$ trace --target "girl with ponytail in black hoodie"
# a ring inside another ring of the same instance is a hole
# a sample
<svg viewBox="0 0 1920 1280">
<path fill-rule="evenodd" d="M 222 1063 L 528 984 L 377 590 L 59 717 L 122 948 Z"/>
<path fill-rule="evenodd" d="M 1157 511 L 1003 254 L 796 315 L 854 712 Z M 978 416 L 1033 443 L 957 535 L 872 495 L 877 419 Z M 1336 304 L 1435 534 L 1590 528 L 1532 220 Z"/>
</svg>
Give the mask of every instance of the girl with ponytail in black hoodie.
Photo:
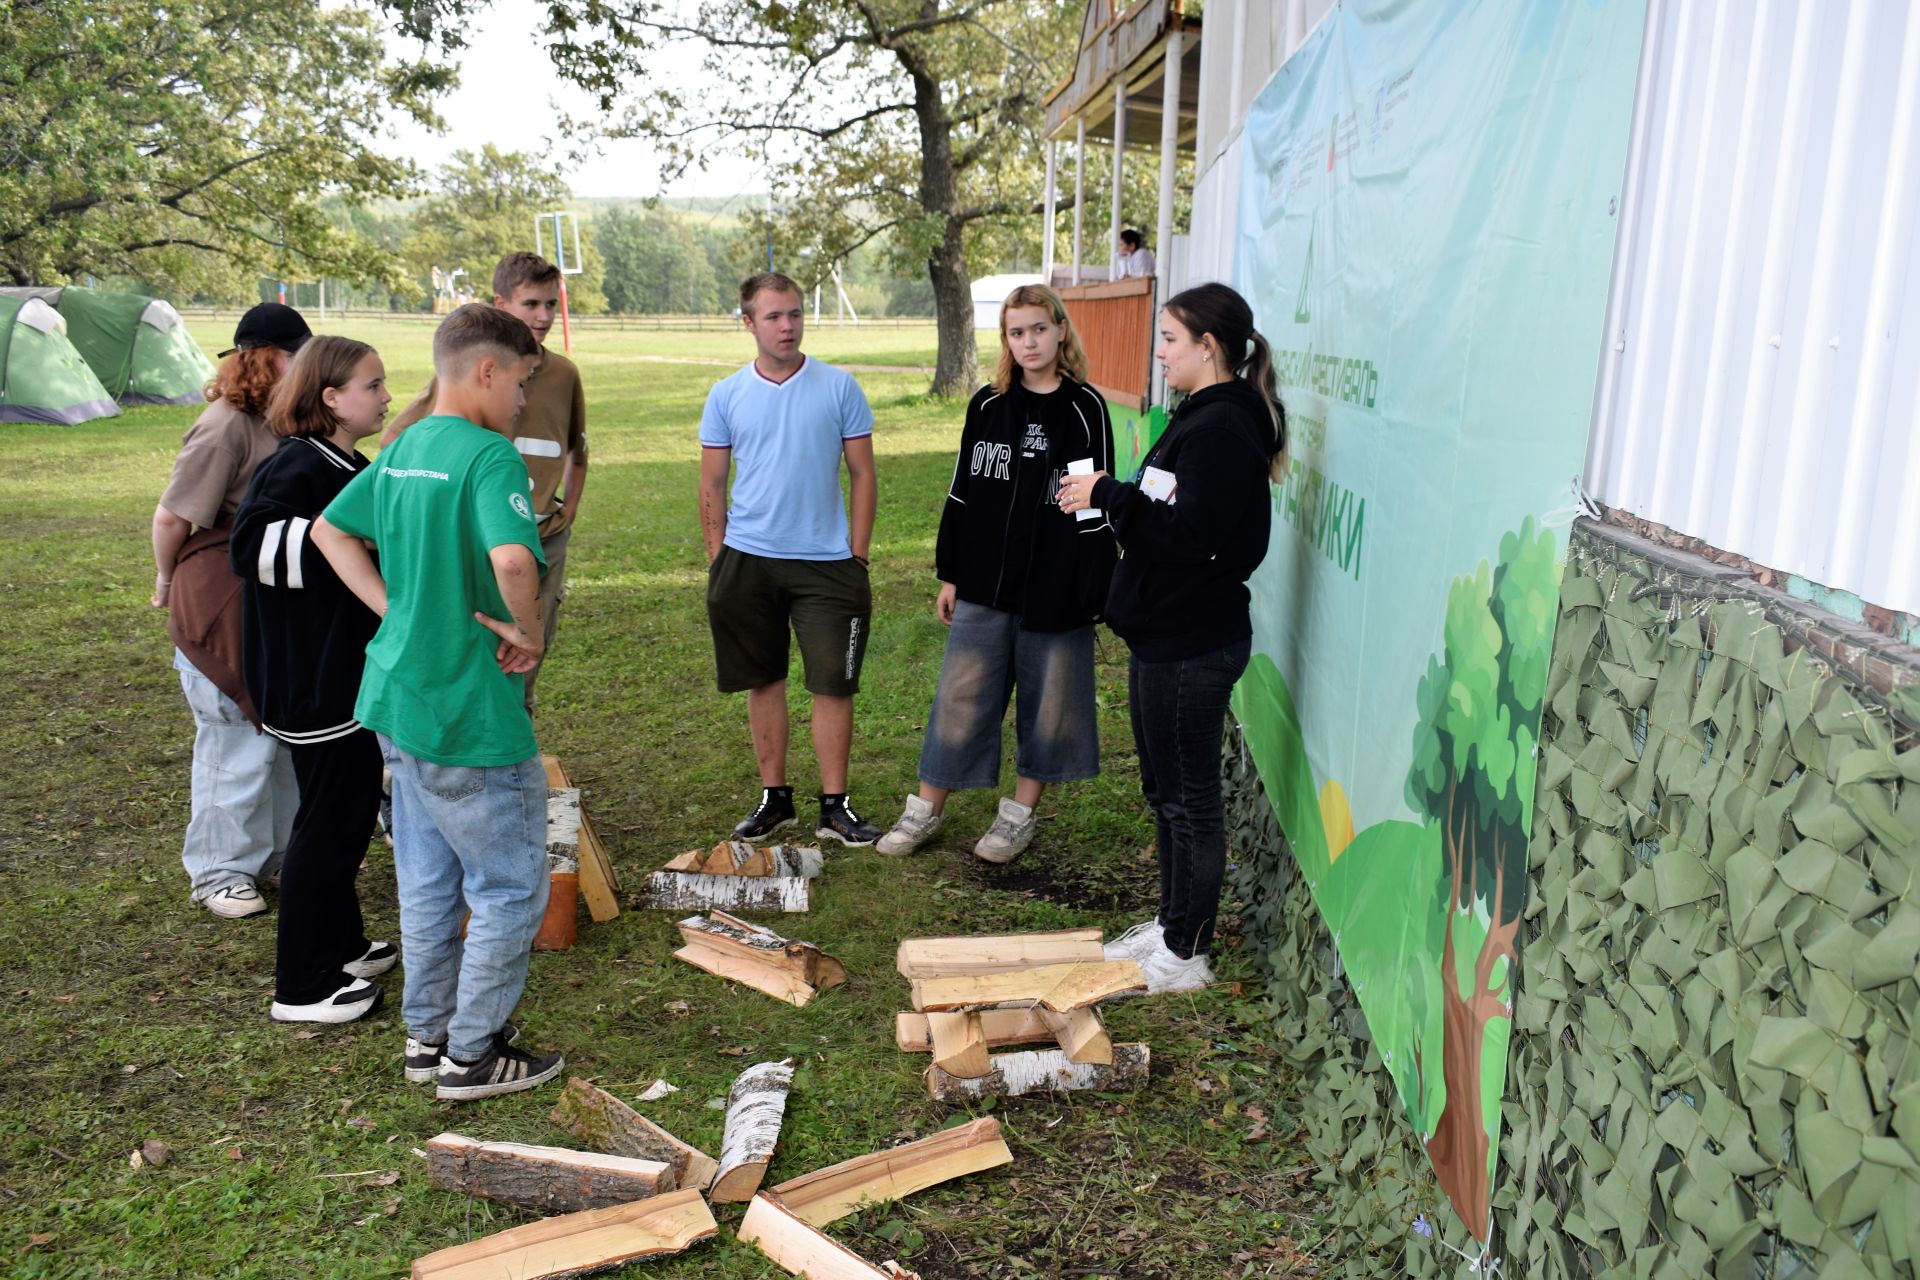
<svg viewBox="0 0 1920 1280">
<path fill-rule="evenodd" d="M 1146 798 L 1156 819 L 1161 889 L 1159 914 L 1106 946 L 1108 959 L 1137 959 L 1147 975 L 1149 994 L 1201 989 L 1214 979 L 1207 962 L 1225 872 L 1225 835 L 1219 764 L 1228 695 L 1249 661 L 1252 630 L 1246 581 L 1266 555 L 1271 525 L 1270 482 L 1283 471 L 1286 431 L 1269 349 L 1244 298 L 1223 284 L 1207 284 L 1181 292 L 1164 304 L 1157 350 L 1170 389 L 1186 393 L 1163 436 L 1145 456 L 1139 484 L 1121 483 L 1108 474 L 1068 478 L 1061 486 L 1063 510 L 1104 509 L 1122 549 L 1104 611 L 1105 621 L 1130 647 L 1130 712 Z"/>
</svg>

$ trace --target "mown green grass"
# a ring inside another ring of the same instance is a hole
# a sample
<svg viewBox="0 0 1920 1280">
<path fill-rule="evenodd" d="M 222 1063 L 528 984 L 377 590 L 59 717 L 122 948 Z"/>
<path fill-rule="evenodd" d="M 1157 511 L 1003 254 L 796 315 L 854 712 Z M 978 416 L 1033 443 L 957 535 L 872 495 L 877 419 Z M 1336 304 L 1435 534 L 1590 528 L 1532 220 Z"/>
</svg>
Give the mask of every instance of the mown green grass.
<svg viewBox="0 0 1920 1280">
<path fill-rule="evenodd" d="M 547 1117 L 558 1087 L 455 1108 L 401 1082 L 397 972 L 388 1008 L 361 1024 L 307 1034 L 270 1022 L 272 918 L 222 923 L 189 903 L 177 851 L 187 811 L 191 725 L 148 594 L 147 520 L 192 410 L 146 409 L 78 428 L 1 427 L 0 576 L 10 608 L 0 647 L 9 678 L 0 792 L 0 941 L 9 956 L 0 1145 L 0 1271 L 17 1276 L 400 1276 L 414 1256 L 528 1219 L 530 1214 L 430 1189 L 413 1148 L 448 1128 L 487 1140 L 565 1141 Z M 630 1097 L 660 1076 L 682 1091 L 644 1110 L 689 1142 L 717 1151 L 723 1115 L 711 1107 L 743 1064 L 792 1055 L 799 1070 L 771 1180 L 784 1179 L 965 1118 L 925 1099 L 918 1060 L 893 1049 L 893 1013 L 907 1002 L 893 954 L 902 936 L 1131 923 L 1152 909 L 1153 873 L 1125 711 L 1124 648 L 1103 635 L 1100 676 L 1103 777 L 1048 796 L 1036 849 L 1004 871 L 979 865 L 966 850 L 992 817 L 992 794 L 957 796 L 941 847 L 904 861 L 861 851 L 833 855 L 810 914 L 771 922 L 840 956 L 852 979 L 798 1010 L 675 961 L 671 918 L 631 908 L 603 926 L 585 921 L 574 951 L 536 956 L 521 1013 L 532 1043 L 565 1050 L 570 1070 Z M 832 1233 L 869 1258 L 899 1257 L 927 1276 L 1196 1277 L 1307 1274 L 1324 1235 L 1288 1136 L 1291 1083 L 1280 1057 L 1243 1024 L 1254 1015 L 1226 986 L 1198 996 L 1134 1002 L 1111 1011 L 1114 1037 L 1149 1041 L 1156 1066 L 1147 1092 L 1000 1103 L 1016 1163 L 838 1223 Z M 628 887 L 674 852 L 715 842 L 758 796 L 742 702 L 712 692 L 694 492 L 699 408 L 721 368 L 635 359 L 684 351 L 747 358 L 743 338 L 634 332 L 582 335 L 594 457 L 557 648 L 541 683 L 540 741 L 573 771 Z M 882 506 L 874 551 L 876 622 L 859 707 L 852 776 L 856 803 L 884 824 L 910 788 L 944 636 L 930 609 L 932 541 L 960 407 L 924 398 L 925 374 L 861 374 L 877 414 Z M 667 1277 L 781 1275 L 724 1229 L 719 1242 L 632 1272 Z M 427 377 L 427 326 L 357 324 L 382 350 L 402 398 Z M 372 931 L 397 937 L 391 855 L 376 845 L 360 882 Z M 809 343 L 821 357 L 925 365 L 932 350 L 862 345 L 827 329 Z M 806 794 L 815 781 L 802 700 L 795 705 L 791 780 Z M 146 1138 L 172 1147 L 165 1168 L 130 1168 L 128 1154 Z M 1222 977 L 1246 973 L 1230 930 Z"/>
</svg>

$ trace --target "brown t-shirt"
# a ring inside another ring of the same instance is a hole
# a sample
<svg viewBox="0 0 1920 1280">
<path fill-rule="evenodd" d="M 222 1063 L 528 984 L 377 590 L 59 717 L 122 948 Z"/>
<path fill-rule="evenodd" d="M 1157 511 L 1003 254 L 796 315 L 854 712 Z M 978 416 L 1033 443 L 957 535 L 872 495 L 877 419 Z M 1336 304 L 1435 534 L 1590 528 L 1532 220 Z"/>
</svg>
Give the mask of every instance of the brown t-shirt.
<svg viewBox="0 0 1920 1280">
<path fill-rule="evenodd" d="M 256 467 L 276 451 L 280 442 L 260 416 L 245 414 L 224 400 L 210 403 L 185 435 L 168 484 L 160 499 L 161 506 L 198 528 L 229 525 L 246 492 Z"/>
<path fill-rule="evenodd" d="M 510 434 L 527 467 L 532 484 L 530 496 L 536 521 L 544 524 L 557 509 L 556 497 L 567 454 L 586 452 L 584 392 L 576 365 L 566 356 L 543 349 L 543 361 L 526 385 L 526 402 Z M 430 414 L 437 394 L 437 378 L 393 421 L 388 438 Z"/>
</svg>

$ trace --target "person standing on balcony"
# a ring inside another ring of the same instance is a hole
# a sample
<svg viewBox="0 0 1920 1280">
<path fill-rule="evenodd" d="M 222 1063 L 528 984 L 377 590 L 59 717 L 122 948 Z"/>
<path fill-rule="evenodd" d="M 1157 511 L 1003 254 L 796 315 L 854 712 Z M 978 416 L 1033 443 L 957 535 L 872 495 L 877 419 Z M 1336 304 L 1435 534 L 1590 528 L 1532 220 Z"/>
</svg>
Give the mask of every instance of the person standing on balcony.
<svg viewBox="0 0 1920 1280">
<path fill-rule="evenodd" d="M 1105 947 L 1108 959 L 1135 959 L 1146 973 L 1149 994 L 1195 990 L 1213 981 L 1207 960 L 1224 879 L 1225 836 L 1219 759 L 1229 694 L 1249 662 L 1252 636 L 1247 580 L 1267 554 L 1271 522 L 1270 482 L 1285 471 L 1286 424 L 1269 350 L 1244 299 L 1227 285 L 1207 284 L 1176 294 L 1162 308 L 1157 353 L 1170 388 L 1187 393 L 1163 436 L 1145 456 L 1138 484 L 1122 484 L 1109 475 L 1069 476 L 1061 483 L 1062 510 L 1104 509 L 1123 549 L 1103 613 L 1131 650 L 1129 705 L 1145 797 L 1155 814 L 1161 887 L 1159 914 Z"/>
<path fill-rule="evenodd" d="M 1139 277 L 1155 276 L 1157 267 L 1155 256 L 1145 247 L 1143 234 L 1138 229 L 1128 228 L 1121 232 L 1118 244 L 1118 266 L 1116 278 Z"/>
</svg>

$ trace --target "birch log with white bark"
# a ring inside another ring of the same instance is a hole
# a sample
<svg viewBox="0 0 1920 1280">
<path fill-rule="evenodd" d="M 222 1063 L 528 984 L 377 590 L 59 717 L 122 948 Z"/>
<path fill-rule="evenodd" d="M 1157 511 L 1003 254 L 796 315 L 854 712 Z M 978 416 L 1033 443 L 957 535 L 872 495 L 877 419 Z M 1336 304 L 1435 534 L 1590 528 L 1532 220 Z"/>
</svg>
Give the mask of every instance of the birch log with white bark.
<svg viewBox="0 0 1920 1280">
<path fill-rule="evenodd" d="M 1114 1044 L 1112 1061 L 1109 1065 L 1072 1063 L 1061 1049 L 1039 1050 L 991 1056 L 991 1071 L 984 1077 L 971 1079 L 955 1076 L 936 1066 L 928 1067 L 927 1078 L 929 1096 L 936 1101 L 953 1103 L 976 1101 L 990 1097 L 1014 1097 L 1037 1093 L 1077 1091 L 1129 1091 L 1144 1087 L 1149 1079 L 1150 1057 L 1146 1044 Z"/>
<path fill-rule="evenodd" d="M 757 1064 L 744 1070 L 730 1088 L 719 1171 L 708 1193 L 714 1202 L 742 1202 L 752 1198 L 763 1179 L 778 1140 L 793 1074 L 791 1060 Z"/>
</svg>

